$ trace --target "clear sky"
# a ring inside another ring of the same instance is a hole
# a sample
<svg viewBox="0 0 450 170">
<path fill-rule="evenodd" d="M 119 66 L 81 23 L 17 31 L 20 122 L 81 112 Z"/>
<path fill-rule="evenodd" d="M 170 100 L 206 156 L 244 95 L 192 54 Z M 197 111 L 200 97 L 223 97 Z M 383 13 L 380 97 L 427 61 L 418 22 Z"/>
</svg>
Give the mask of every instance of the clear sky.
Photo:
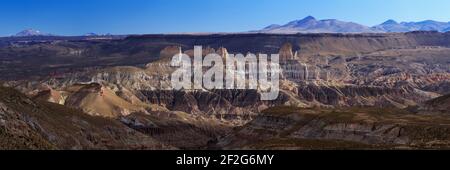
<svg viewBox="0 0 450 170">
<path fill-rule="evenodd" d="M 100 33 L 126 34 L 161 33 L 188 32 L 236 32 L 260 29 L 271 24 L 282 24 L 311 15 L 319 19 L 336 19 L 355 22 L 370 26 L 378 24 L 390 19 L 401 21 L 418 21 L 428 19 L 449 22 L 450 18 L 450 0 L 0 0 L 0 36 L 8 36 L 28 28 L 33 28 L 46 32 L 61 35 L 79 35 L 91 32 Z"/>
</svg>

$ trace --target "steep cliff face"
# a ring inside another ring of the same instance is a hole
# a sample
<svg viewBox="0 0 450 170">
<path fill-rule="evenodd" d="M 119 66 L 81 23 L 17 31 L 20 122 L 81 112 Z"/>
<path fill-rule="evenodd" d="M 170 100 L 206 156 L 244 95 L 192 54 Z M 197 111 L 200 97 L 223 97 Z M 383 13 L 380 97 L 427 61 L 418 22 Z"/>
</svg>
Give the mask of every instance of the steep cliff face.
<svg viewBox="0 0 450 170">
<path fill-rule="evenodd" d="M 295 59 L 295 58 L 296 53 L 294 53 L 292 48 L 293 48 L 291 44 L 290 43 L 287 43 L 283 44 L 280 48 L 280 50 L 278 54 L 279 54 L 280 60 L 284 61 L 288 60 L 292 60 Z"/>
<path fill-rule="evenodd" d="M 390 107 L 404 108 L 438 96 L 436 95 L 429 95 L 420 91 L 410 88 L 390 88 L 378 86 L 365 86 L 345 85 L 335 86 L 323 85 L 307 84 L 298 88 L 298 95 L 300 99 L 310 102 L 315 102 L 320 105 L 339 106 L 367 106 Z"/>
<path fill-rule="evenodd" d="M 260 100 L 260 94 L 255 90 L 214 90 L 212 91 L 142 91 L 143 96 L 145 96 L 145 101 L 163 106 L 170 110 L 181 111 L 188 113 L 209 116 L 224 120 L 239 122 L 245 122 L 251 119 L 255 114 L 264 109 L 278 105 L 284 105 L 290 98 L 285 94 L 281 94 L 276 101 L 265 102 Z"/>
</svg>

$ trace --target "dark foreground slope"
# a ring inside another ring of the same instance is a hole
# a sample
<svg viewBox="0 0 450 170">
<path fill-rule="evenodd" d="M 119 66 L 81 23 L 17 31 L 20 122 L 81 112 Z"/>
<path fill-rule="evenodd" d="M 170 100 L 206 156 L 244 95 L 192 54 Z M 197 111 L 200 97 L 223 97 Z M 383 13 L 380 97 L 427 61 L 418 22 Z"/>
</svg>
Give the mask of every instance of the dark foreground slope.
<svg viewBox="0 0 450 170">
<path fill-rule="evenodd" d="M 416 106 L 408 108 L 410 111 L 421 114 L 438 114 L 449 115 L 450 113 L 450 94 L 448 94 L 428 101 L 420 104 Z"/>
<path fill-rule="evenodd" d="M 350 108 L 328 109 L 303 109 L 292 107 L 277 107 L 269 109 L 249 123 L 242 127 L 236 128 L 234 133 L 220 140 L 219 144 L 227 148 L 275 149 L 399 149 L 403 148 L 416 149 L 429 149 L 450 148 L 450 117 L 441 115 L 417 115 L 404 110 L 389 108 Z"/>
<path fill-rule="evenodd" d="M 170 148 L 151 138 L 143 134 L 129 128 L 118 121 L 99 117 L 93 117 L 74 109 L 70 109 L 60 105 L 32 100 L 10 88 L 0 87 L 0 149 L 159 149 Z"/>
<path fill-rule="evenodd" d="M 146 149 L 204 149 L 208 148 L 209 143 L 216 141 L 217 138 L 226 134 L 229 128 L 217 121 L 195 117 L 181 113 L 169 112 L 164 111 L 147 113 L 135 113 L 117 118 L 108 118 L 96 116 L 92 116 L 80 110 L 70 108 L 66 106 L 39 100 L 34 100 L 29 98 L 12 88 L 0 87 L 0 149 L 89 149 Z"/>
</svg>

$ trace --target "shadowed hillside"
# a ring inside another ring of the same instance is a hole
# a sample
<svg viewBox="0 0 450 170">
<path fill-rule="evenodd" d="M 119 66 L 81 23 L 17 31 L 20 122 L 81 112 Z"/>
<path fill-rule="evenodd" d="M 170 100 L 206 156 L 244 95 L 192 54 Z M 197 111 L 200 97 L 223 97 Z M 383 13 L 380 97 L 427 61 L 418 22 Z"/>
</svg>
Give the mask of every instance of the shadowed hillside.
<svg viewBox="0 0 450 170">
<path fill-rule="evenodd" d="M 56 104 L 39 101 L 34 101 L 14 90 L 9 88 L 0 87 L 0 118 L 1 126 L 0 131 L 2 144 L 0 146 L 6 149 L 103 149 L 155 149 L 170 148 L 149 137 L 131 129 L 119 122 L 111 119 L 90 116 L 78 110 L 72 109 Z"/>
<path fill-rule="evenodd" d="M 244 126 L 235 129 L 235 133 L 220 139 L 219 144 L 227 148 L 266 149 L 409 149 L 444 148 L 450 148 L 450 119 L 446 116 L 435 115 L 431 116 L 413 114 L 407 111 L 393 108 L 372 108 L 368 107 L 364 108 L 315 109 L 303 109 L 292 107 L 275 107 L 264 111 L 262 115 L 259 116 Z"/>
</svg>

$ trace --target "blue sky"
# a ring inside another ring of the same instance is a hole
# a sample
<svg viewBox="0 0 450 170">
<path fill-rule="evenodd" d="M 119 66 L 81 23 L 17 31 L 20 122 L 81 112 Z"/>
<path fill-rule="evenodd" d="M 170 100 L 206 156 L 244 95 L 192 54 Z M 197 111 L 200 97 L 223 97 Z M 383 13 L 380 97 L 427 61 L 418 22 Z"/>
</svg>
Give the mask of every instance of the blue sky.
<svg viewBox="0 0 450 170">
<path fill-rule="evenodd" d="M 352 21 L 370 26 L 381 23 L 388 19 L 393 19 L 399 21 L 418 21 L 428 19 L 449 22 L 450 18 L 450 0 L 444 0 L 0 0 L 0 36 L 12 35 L 23 29 L 32 28 L 59 35 L 80 35 L 90 32 L 101 33 L 128 34 L 188 32 L 235 32 L 259 29 L 271 24 L 282 24 L 311 15 L 319 19 L 327 19 L 332 18 L 347 21 Z"/>
</svg>

